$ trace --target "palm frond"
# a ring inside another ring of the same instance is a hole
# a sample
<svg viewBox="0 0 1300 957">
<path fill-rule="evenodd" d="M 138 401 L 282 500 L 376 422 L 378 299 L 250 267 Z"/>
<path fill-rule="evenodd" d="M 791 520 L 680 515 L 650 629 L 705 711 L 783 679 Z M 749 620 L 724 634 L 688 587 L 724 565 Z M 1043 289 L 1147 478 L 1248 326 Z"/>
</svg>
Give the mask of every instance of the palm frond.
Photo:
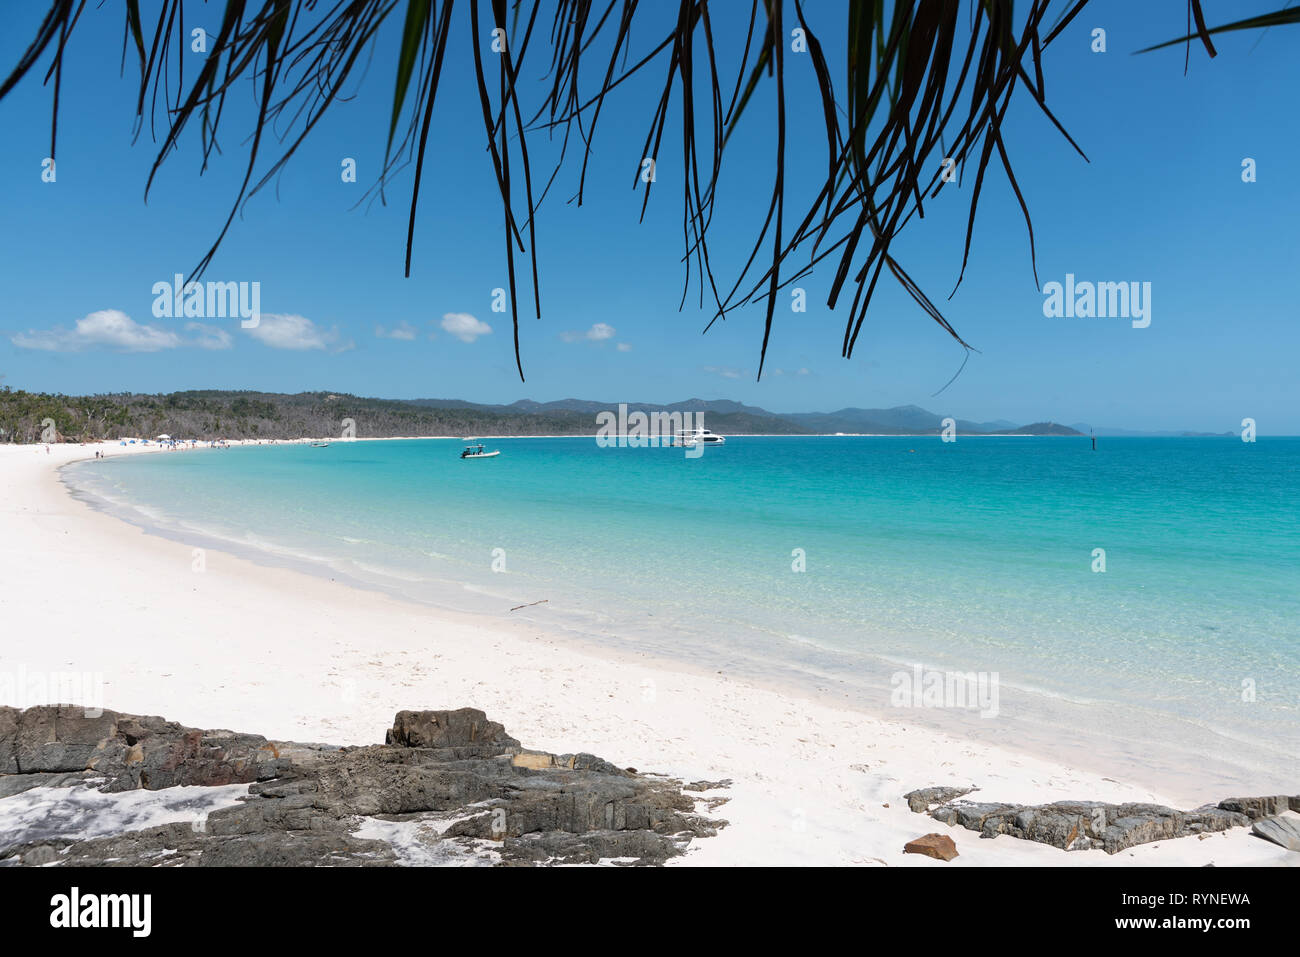
<svg viewBox="0 0 1300 957">
<path fill-rule="evenodd" d="M 845 63 L 832 64 L 801 0 L 751 0 L 750 4 L 679 0 L 668 26 L 638 54 L 633 48 L 634 25 L 658 22 L 662 10 L 636 0 L 555 0 L 548 30 L 536 4 L 517 0 L 227 0 L 207 56 L 191 78 L 183 75 L 185 42 L 182 0 L 160 0 L 149 32 L 137 0 L 124 0 L 123 66 L 129 44 L 139 63 L 137 136 L 148 122 L 160 141 L 144 194 L 192 121 L 197 121 L 203 171 L 219 148 L 227 96 L 251 83 L 256 93 L 255 124 L 247 142 L 243 179 L 222 228 L 189 277 L 196 280 L 211 263 L 244 203 L 276 178 L 349 85 L 389 17 L 402 17 L 381 175 L 367 195 L 382 200 L 402 169 L 413 163 L 404 274 L 411 275 L 417 209 L 428 168 L 428 145 L 453 24 L 465 19 L 487 153 L 500 197 L 517 367 L 523 376 L 517 296 L 521 254 L 528 254 L 533 312 L 541 317 L 538 212 L 564 169 L 579 165 L 572 199 L 582 205 L 597 127 L 611 96 L 636 76 L 652 84 L 644 141 L 626 144 L 644 218 L 655 179 L 640 176 L 645 159 L 660 164 L 664 142 L 674 140 L 681 166 L 684 301 L 693 282 L 711 298 L 709 327 L 741 307 L 762 302 L 766 312 L 759 356 L 760 376 L 776 322 L 777 293 L 824 262 L 834 264 L 826 304 L 835 311 L 849 283 L 855 288 L 844 322 L 842 356 L 851 357 L 882 277 L 887 275 L 938 325 L 968 351 L 970 346 L 892 252 L 896 239 L 949 184 L 950 166 L 970 185 L 962 261 L 951 296 L 961 284 L 974 242 L 977 210 L 995 154 L 1027 225 L 1031 272 L 1037 284 L 1035 239 L 1029 200 L 1019 186 L 1003 128 L 1012 99 L 1026 96 L 1086 160 L 1047 104 L 1044 52 L 1084 8 L 1087 0 L 1029 0 L 1016 11 L 1009 0 L 850 0 L 843 8 Z M 708 247 L 726 148 L 759 96 L 771 94 L 773 184 L 764 219 L 733 282 L 719 286 Z M 813 197 L 796 196 L 786 170 L 790 117 L 790 70 L 810 70 L 825 131 L 825 177 Z M 53 0 L 33 39 L 0 87 L 1 100 L 47 55 L 54 94 L 50 155 L 55 150 L 63 58 L 85 0 Z M 1207 30 L 1197 0 L 1189 0 L 1189 37 L 1197 36 L 1213 56 L 1212 34 L 1300 22 L 1300 11 L 1282 11 Z M 544 180 L 534 178 L 529 138 L 562 133 L 555 167 Z M 790 29 L 801 29 L 808 57 L 790 55 Z M 743 51 L 727 65 L 721 53 L 737 48 L 743 32 Z M 505 45 L 489 56 L 489 32 Z M 278 156 L 263 160 L 272 140 L 278 140 Z M 668 135 L 671 116 L 680 116 L 680 131 Z"/>
<path fill-rule="evenodd" d="M 1214 35 L 1243 30 L 1267 29 L 1274 26 L 1300 25 L 1300 8 L 1284 8 L 1270 13 L 1254 16 L 1212 28 L 1206 28 L 1203 15 L 1200 10 L 1199 0 L 1189 0 L 1189 7 L 1195 16 L 1197 29 L 1194 33 L 1141 49 L 1135 52 L 1143 53 L 1165 48 L 1182 43 L 1188 43 L 1194 39 L 1200 39 L 1206 47 L 1208 54 L 1212 57 L 1217 54 L 1209 38 Z"/>
</svg>

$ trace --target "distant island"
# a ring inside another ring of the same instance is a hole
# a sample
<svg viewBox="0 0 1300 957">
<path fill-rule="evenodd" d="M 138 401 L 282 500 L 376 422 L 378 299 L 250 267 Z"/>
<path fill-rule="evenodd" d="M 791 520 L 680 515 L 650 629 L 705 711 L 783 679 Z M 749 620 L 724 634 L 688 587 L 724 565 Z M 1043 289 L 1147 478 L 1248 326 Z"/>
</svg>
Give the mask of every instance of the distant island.
<svg viewBox="0 0 1300 957">
<path fill-rule="evenodd" d="M 618 403 L 574 399 L 540 402 L 524 399 L 502 406 L 449 399 L 392 400 L 326 392 L 283 394 L 248 391 L 199 390 L 150 395 L 125 393 L 79 396 L 28 392 L 7 387 L 0 390 L 0 442 L 35 442 L 50 434 L 63 443 L 165 434 L 182 439 L 287 439 L 340 434 L 345 419 L 353 420 L 356 437 L 431 435 L 479 436 L 594 435 L 597 412 L 617 409 Z M 673 404 L 627 403 L 629 412 L 703 412 L 711 430 L 724 434 L 823 434 L 925 435 L 942 433 L 946 417 L 914 405 L 882 409 L 844 408 L 834 412 L 778 413 L 728 400 L 691 399 Z M 1007 421 L 978 422 L 952 417 L 956 435 L 1080 436 L 1080 429 L 1044 420 L 1025 425 Z"/>
</svg>

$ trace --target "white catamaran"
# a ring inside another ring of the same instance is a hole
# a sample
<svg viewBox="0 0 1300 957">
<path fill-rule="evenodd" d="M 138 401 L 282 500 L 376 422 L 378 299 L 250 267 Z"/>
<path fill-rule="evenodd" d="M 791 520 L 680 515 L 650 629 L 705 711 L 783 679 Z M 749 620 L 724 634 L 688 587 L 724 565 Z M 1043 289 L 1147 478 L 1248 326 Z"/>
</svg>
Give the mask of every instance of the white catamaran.
<svg viewBox="0 0 1300 957">
<path fill-rule="evenodd" d="M 725 437 L 714 433 L 702 427 L 693 429 L 679 430 L 676 434 L 676 444 L 691 447 L 698 445 L 718 445 L 725 444 Z"/>
</svg>

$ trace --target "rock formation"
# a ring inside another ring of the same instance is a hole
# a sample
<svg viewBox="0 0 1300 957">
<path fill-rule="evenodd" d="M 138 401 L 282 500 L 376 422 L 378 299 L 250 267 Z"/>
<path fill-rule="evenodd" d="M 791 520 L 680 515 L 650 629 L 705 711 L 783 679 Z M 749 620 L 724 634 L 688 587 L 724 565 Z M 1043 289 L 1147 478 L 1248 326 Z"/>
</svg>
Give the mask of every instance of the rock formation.
<svg viewBox="0 0 1300 957">
<path fill-rule="evenodd" d="M 13 831 L 0 824 L 0 864 L 235 865 L 371 865 L 429 863 L 539 864 L 613 862 L 656 865 L 684 852 L 693 838 L 713 836 L 726 822 L 700 814 L 678 780 L 627 771 L 588 753 L 556 755 L 527 749 L 479 710 L 399 711 L 383 745 L 351 747 L 269 741 L 258 735 L 188 728 L 167 720 L 106 711 L 93 719 L 74 706 L 42 706 L 21 711 L 0 707 L 0 823 L 5 820 L 6 803 L 33 799 L 74 801 L 89 790 L 138 800 L 141 789 L 174 798 L 169 808 L 184 806 L 192 794 L 232 793 L 225 806 L 159 825 L 94 837 Z"/>
<path fill-rule="evenodd" d="M 936 804 L 948 803 L 969 793 L 976 788 L 967 788 L 945 787 L 940 786 L 915 790 L 904 796 L 912 812 L 923 813 Z"/>
<path fill-rule="evenodd" d="M 1154 841 L 1211 833 L 1266 820 L 1289 810 L 1300 811 L 1300 796 L 1276 796 L 1227 799 L 1186 812 L 1160 805 L 1137 803 L 1115 804 L 1084 801 L 1066 801 L 1043 805 L 1022 805 L 954 800 L 973 789 L 925 788 L 905 794 L 910 808 L 945 824 L 961 826 L 989 839 L 1002 834 L 1050 845 L 1065 850 L 1101 849 L 1109 854 Z M 1263 836 L 1279 835 L 1285 831 L 1272 826 Z"/>
<path fill-rule="evenodd" d="M 1253 833 L 1292 851 L 1300 851 L 1300 822 L 1290 818 L 1270 818 L 1255 822 L 1251 829 Z"/>
</svg>

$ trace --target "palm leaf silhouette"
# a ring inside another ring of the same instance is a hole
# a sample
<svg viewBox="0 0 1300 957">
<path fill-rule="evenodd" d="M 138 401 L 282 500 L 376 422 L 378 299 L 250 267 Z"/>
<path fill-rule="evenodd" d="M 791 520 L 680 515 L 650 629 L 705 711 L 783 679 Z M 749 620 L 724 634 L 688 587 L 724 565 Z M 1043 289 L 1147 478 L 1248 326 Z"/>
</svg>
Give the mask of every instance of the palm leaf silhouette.
<svg viewBox="0 0 1300 957">
<path fill-rule="evenodd" d="M 679 0 L 672 28 L 629 65 L 634 26 L 649 19 L 640 0 L 555 0 L 547 31 L 537 3 L 467 0 L 226 0 L 219 28 L 196 75 L 185 78 L 182 0 L 162 0 L 148 33 L 138 0 L 124 0 L 123 64 L 129 42 L 138 59 L 137 137 L 146 123 L 162 136 L 145 191 L 191 121 L 198 119 L 204 169 L 217 148 L 226 98 L 240 83 L 253 82 L 258 103 L 241 185 L 223 227 L 189 276 L 196 281 L 211 263 L 241 206 L 280 173 L 358 70 L 380 27 L 391 17 L 403 17 L 383 170 L 374 189 L 381 198 L 400 168 L 414 161 L 404 267 L 409 277 L 429 137 L 454 15 L 466 17 L 483 127 L 501 203 L 516 359 L 521 379 L 516 253 L 528 253 L 534 314 L 541 318 L 536 229 L 538 209 L 565 164 L 572 133 L 581 141 L 581 166 L 574 198 L 580 205 L 599 118 L 608 98 L 633 76 L 661 69 L 660 95 L 652 101 L 645 140 L 630 159 L 644 217 L 653 184 L 639 175 L 646 158 L 657 163 L 672 105 L 680 108 L 685 297 L 693 280 L 711 299 L 712 323 L 747 304 L 767 301 L 758 372 L 760 378 L 774 322 L 777 292 L 834 256 L 834 271 L 826 305 L 835 310 L 850 281 L 854 292 L 845 322 L 841 355 L 851 356 L 882 275 L 889 274 L 924 312 L 967 350 L 971 348 L 891 252 L 899 234 L 949 182 L 948 169 L 972 178 L 959 286 L 969 259 L 979 201 L 994 155 L 1012 187 L 1029 233 L 1032 270 L 1037 284 L 1033 226 L 1001 129 L 1013 96 L 1031 96 L 1048 121 L 1085 157 L 1047 106 L 1042 54 L 1088 2 L 1033 0 L 1014 17 L 1012 0 L 852 0 L 845 7 L 846 62 L 835 70 L 807 20 L 802 0 L 752 0 L 747 11 L 735 1 L 720 6 L 728 36 L 745 31 L 744 52 L 732 76 L 723 73 L 715 39 L 723 25 L 708 0 Z M 718 284 L 710 261 L 708 239 L 726 145 L 763 86 L 771 87 L 776 119 L 771 197 L 751 253 L 729 288 Z M 787 209 L 788 70 L 812 69 L 826 132 L 825 180 L 807 209 Z M 55 156 L 63 57 L 86 0 L 53 0 L 31 43 L 0 87 L 1 99 L 49 53 L 53 93 L 50 156 Z M 1188 0 L 1188 36 L 1149 49 L 1198 38 L 1213 56 L 1212 34 L 1300 22 L 1300 12 L 1288 9 L 1207 30 L 1198 0 Z M 529 133 L 563 134 L 559 161 L 544 183 L 534 181 L 527 145 Z M 519 77 L 543 56 L 546 70 L 540 101 L 526 112 Z M 272 127 L 282 128 L 278 157 L 255 179 Z M 791 35 L 800 29 L 808 59 L 791 57 Z M 594 63 L 594 84 L 579 84 L 583 61 Z"/>
</svg>

